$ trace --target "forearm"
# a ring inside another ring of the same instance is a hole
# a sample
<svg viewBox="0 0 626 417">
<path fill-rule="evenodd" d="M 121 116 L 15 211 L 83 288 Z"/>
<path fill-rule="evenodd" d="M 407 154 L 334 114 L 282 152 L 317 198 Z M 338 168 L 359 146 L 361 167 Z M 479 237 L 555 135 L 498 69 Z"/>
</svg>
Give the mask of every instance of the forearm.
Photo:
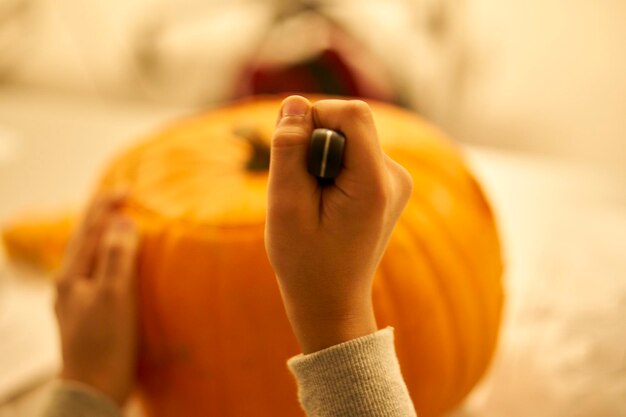
<svg viewBox="0 0 626 417">
<path fill-rule="evenodd" d="M 310 354 L 297 356 L 289 360 L 288 364 L 298 383 L 300 401 L 308 416 L 323 417 L 350 417 L 354 416 L 367 417 L 415 417 L 416 413 L 404 381 L 401 374 L 393 343 L 393 330 L 389 328 Z"/>
</svg>

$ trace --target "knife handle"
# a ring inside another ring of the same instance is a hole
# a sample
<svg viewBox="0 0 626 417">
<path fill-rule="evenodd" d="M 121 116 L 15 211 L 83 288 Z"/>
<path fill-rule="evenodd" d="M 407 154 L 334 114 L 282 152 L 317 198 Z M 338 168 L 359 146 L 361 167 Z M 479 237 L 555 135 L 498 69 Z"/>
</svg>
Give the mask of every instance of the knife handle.
<svg viewBox="0 0 626 417">
<path fill-rule="evenodd" d="M 334 130 L 323 128 L 317 128 L 312 132 L 309 152 L 308 165 L 308 172 L 320 180 L 325 183 L 337 177 L 341 170 L 344 150 L 346 138 L 343 134 Z"/>
</svg>

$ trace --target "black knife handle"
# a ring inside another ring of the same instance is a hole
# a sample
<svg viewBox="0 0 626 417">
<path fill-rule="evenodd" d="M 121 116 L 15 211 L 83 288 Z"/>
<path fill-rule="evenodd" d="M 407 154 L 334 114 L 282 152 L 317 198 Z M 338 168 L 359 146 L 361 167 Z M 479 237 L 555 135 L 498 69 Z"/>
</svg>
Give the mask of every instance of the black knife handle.
<svg viewBox="0 0 626 417">
<path fill-rule="evenodd" d="M 312 132 L 309 152 L 308 165 L 308 172 L 324 182 L 336 178 L 339 174 L 342 166 L 343 154 L 346 139 L 344 135 L 334 130 L 323 128 L 317 128 Z"/>
</svg>

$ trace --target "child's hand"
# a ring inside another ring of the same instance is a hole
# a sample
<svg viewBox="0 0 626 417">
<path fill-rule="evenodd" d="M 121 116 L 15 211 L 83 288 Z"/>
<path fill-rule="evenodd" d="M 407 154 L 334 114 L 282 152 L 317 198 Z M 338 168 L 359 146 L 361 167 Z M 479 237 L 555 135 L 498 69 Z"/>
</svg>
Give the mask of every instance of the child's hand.
<svg viewBox="0 0 626 417">
<path fill-rule="evenodd" d="M 407 171 L 384 154 L 380 146 L 371 112 L 367 104 L 360 101 L 326 100 L 311 104 L 303 97 L 291 96 L 284 101 L 273 138 L 268 193 L 268 209 L 265 240 L 269 259 L 277 275 L 287 314 L 304 353 L 308 353 L 377 331 L 371 295 L 374 274 L 395 224 L 411 194 L 412 180 Z M 321 187 L 306 169 L 310 136 L 314 126 L 340 130 L 346 137 L 343 168 L 334 185 Z"/>
<path fill-rule="evenodd" d="M 120 196 L 110 196 L 97 202 L 90 207 L 69 248 L 59 277 L 56 310 L 62 342 L 63 366 L 61 378 L 84 383 L 107 395 L 121 406 L 131 393 L 135 380 L 136 349 L 137 345 L 135 285 L 135 259 L 138 243 L 138 236 L 134 224 L 127 218 L 113 212 L 121 202 Z"/>
</svg>

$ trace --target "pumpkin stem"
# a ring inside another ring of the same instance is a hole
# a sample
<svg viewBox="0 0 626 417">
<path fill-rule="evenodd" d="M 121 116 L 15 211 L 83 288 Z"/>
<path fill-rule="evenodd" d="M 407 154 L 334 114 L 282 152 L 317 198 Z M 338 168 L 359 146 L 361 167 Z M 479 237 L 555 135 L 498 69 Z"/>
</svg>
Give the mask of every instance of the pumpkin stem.
<svg viewBox="0 0 626 417">
<path fill-rule="evenodd" d="M 270 147 L 267 140 L 264 139 L 259 130 L 253 127 L 241 125 L 235 128 L 233 132 L 235 135 L 244 139 L 252 146 L 252 152 L 246 166 L 246 170 L 250 172 L 267 171 L 269 170 L 270 158 Z"/>
</svg>

